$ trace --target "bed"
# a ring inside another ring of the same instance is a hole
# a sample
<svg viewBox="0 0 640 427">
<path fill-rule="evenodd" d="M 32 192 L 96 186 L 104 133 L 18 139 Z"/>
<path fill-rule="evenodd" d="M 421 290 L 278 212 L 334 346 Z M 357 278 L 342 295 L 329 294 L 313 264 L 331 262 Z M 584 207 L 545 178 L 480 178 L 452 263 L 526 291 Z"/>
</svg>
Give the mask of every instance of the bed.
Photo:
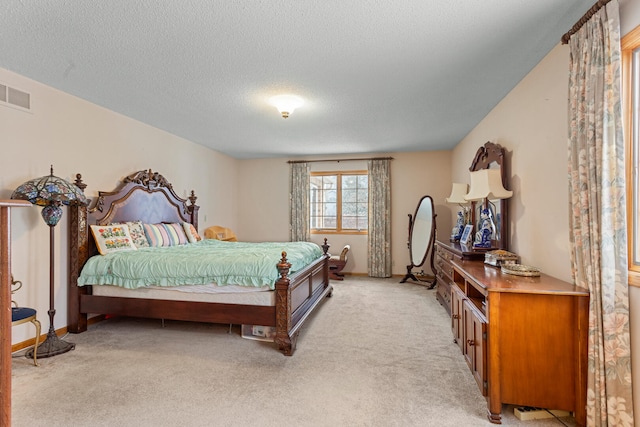
<svg viewBox="0 0 640 427">
<path fill-rule="evenodd" d="M 111 315 L 243 325 L 257 325 L 275 328 L 275 342 L 282 353 L 289 356 L 294 353 L 301 326 L 326 297 L 330 297 L 333 290 L 329 280 L 329 266 L 326 239 L 319 257 L 293 271 L 285 250 L 275 254 L 275 283 L 257 292 L 227 292 L 227 286 L 223 292 L 181 292 L 174 289 L 147 287 L 128 289 L 117 286 L 89 284 L 81 272 L 92 256 L 101 257 L 90 230 L 92 224 L 105 225 L 135 221 L 151 224 L 187 223 L 198 229 L 198 208 L 194 192 L 185 200 L 174 192 L 172 184 L 160 174 L 149 169 L 136 172 L 124 178 L 115 191 L 101 191 L 89 205 L 71 204 L 69 210 L 68 330 L 72 333 L 80 333 L 87 330 L 88 315 Z M 87 187 L 78 173 L 75 183 L 82 191 Z"/>
</svg>

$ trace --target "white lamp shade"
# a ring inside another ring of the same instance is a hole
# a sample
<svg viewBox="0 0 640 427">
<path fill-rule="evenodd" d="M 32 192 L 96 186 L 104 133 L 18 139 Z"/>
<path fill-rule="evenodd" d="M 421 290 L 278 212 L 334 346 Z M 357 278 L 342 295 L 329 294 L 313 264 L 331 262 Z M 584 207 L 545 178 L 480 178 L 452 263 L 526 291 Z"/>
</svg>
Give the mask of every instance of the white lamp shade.
<svg viewBox="0 0 640 427">
<path fill-rule="evenodd" d="M 470 173 L 470 191 L 464 198 L 468 201 L 476 201 L 484 199 L 490 199 L 490 200 L 510 198 L 513 194 L 513 192 L 505 189 L 502 184 L 501 173 L 501 169 L 483 169 L 478 171 L 474 171 Z"/>
<path fill-rule="evenodd" d="M 269 99 L 269 103 L 277 108 L 283 117 L 286 118 L 297 108 L 303 105 L 304 102 L 303 99 L 295 95 L 285 94 L 281 95 L 274 96 Z"/>
<path fill-rule="evenodd" d="M 465 198 L 468 189 L 467 184 L 461 183 L 453 183 L 451 193 L 449 197 L 445 199 L 447 203 L 464 204 L 469 203 Z"/>
</svg>

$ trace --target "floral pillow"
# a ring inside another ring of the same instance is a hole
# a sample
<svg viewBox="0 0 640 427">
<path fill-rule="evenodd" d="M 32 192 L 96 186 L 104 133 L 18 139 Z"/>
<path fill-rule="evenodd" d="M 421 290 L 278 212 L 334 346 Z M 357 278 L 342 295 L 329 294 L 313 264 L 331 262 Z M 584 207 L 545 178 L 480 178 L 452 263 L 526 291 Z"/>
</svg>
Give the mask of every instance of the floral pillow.
<svg viewBox="0 0 640 427">
<path fill-rule="evenodd" d="M 137 248 L 146 247 L 150 246 L 144 231 L 143 225 L 141 221 L 133 221 L 129 222 L 122 223 L 128 225 L 130 235 L 133 243 Z M 111 225 L 116 225 L 115 223 Z"/>
<path fill-rule="evenodd" d="M 187 222 L 183 222 L 183 227 L 188 240 L 191 243 L 193 243 L 201 240 L 201 238 L 193 225 Z"/>
<path fill-rule="evenodd" d="M 91 225 L 90 227 L 99 252 L 102 255 L 119 251 L 136 250 L 136 246 L 134 245 L 127 224 L 113 224 L 111 225 Z"/>
</svg>

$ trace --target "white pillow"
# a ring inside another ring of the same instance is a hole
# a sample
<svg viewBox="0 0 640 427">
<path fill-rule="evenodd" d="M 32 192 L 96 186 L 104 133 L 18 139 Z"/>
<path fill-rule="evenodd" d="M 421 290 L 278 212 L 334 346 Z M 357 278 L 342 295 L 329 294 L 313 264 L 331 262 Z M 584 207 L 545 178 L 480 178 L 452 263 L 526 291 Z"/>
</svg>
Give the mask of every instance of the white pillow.
<svg viewBox="0 0 640 427">
<path fill-rule="evenodd" d="M 114 224 L 112 225 L 91 225 L 91 230 L 99 252 L 102 256 L 113 252 L 132 250 L 136 250 L 136 246 L 134 245 L 127 224 Z"/>
</svg>

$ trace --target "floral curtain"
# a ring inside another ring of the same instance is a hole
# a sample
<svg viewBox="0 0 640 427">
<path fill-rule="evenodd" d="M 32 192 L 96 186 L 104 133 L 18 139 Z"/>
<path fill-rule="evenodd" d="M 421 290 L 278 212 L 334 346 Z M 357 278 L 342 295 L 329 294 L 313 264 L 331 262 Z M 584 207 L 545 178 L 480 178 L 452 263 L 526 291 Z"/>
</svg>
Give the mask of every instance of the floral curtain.
<svg viewBox="0 0 640 427">
<path fill-rule="evenodd" d="M 590 291 L 588 361 L 587 426 L 633 426 L 629 322 L 625 182 L 625 157 L 622 127 L 620 57 L 620 32 L 618 2 L 614 0 L 598 11 L 570 38 L 569 125 L 569 160 L 570 226 L 572 274 L 575 284 Z"/>
<path fill-rule="evenodd" d="M 310 175 L 309 168 L 309 164 L 305 162 L 297 162 L 295 163 L 290 163 L 290 179 L 289 183 L 290 189 L 290 241 L 308 241 L 310 236 L 309 211 Z"/>
<path fill-rule="evenodd" d="M 373 159 L 368 161 L 368 199 L 369 203 L 368 224 L 368 271 L 370 277 L 391 277 L 392 273 L 391 256 L 391 218 L 390 159 Z"/>
</svg>

